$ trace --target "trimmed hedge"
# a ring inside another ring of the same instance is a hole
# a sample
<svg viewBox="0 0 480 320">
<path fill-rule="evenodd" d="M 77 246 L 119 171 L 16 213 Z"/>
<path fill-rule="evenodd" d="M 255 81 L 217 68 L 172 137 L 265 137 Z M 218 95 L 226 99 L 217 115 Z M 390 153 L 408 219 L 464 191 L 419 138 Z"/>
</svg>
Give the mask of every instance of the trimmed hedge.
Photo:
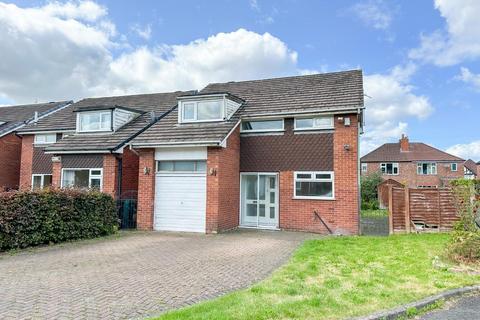
<svg viewBox="0 0 480 320">
<path fill-rule="evenodd" d="M 111 196 L 97 191 L 63 190 L 44 190 L 42 191 L 16 192 L 8 192 L 0 193 L 0 250 L 6 250 L 16 248 L 22 248 L 44 244 L 55 243 L 71 240 L 91 238 L 112 234 L 118 229 L 118 221 L 115 203 Z"/>
</svg>

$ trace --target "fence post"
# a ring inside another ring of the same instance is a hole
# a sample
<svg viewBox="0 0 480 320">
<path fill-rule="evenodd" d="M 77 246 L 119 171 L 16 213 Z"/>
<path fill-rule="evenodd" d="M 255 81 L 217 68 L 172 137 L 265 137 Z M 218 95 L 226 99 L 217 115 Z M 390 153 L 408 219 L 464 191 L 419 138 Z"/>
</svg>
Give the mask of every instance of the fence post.
<svg viewBox="0 0 480 320">
<path fill-rule="evenodd" d="M 393 185 L 389 184 L 391 185 L 388 185 L 388 203 L 389 221 L 389 234 L 393 234 L 393 229 L 394 231 L 393 224 Z"/>
<path fill-rule="evenodd" d="M 410 189 L 407 185 L 405 188 L 405 229 L 406 233 L 410 233 L 411 232 L 410 215 L 410 200 L 409 202 Z"/>
<path fill-rule="evenodd" d="M 442 224 L 441 207 L 441 202 L 440 193 L 440 189 L 437 188 L 437 193 L 438 195 L 437 199 L 438 209 L 439 223 L 438 230 L 439 232 L 442 228 Z"/>
</svg>

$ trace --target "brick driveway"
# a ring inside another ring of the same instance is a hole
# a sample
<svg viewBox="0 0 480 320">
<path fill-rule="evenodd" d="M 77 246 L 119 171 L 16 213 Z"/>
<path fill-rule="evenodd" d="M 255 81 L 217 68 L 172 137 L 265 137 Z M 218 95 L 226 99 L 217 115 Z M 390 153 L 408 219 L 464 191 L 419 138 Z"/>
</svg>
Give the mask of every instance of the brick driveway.
<svg viewBox="0 0 480 320">
<path fill-rule="evenodd" d="M 221 295 L 226 292 L 245 287 L 264 278 L 287 260 L 295 248 L 304 240 L 313 235 L 302 233 L 249 231 L 245 230 L 217 235 L 204 235 L 161 233 L 130 233 L 117 239 L 87 241 L 38 249 L 13 255 L 0 255 L 0 319 L 114 319 L 139 318 L 155 315 L 172 308 L 176 308 Z"/>
</svg>

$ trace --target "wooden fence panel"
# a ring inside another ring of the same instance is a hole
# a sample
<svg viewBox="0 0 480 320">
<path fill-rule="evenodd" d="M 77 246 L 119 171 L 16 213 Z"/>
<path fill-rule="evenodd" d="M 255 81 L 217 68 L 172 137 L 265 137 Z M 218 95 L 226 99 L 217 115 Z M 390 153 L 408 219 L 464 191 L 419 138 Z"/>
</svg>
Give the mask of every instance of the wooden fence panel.
<svg viewBox="0 0 480 320">
<path fill-rule="evenodd" d="M 422 230 L 437 231 L 450 231 L 459 218 L 456 210 L 453 192 L 449 189 L 409 189 L 393 187 L 389 188 L 392 194 L 389 206 L 390 222 L 391 223 L 390 232 L 410 232 L 413 224 L 414 223 L 427 226 Z"/>
</svg>

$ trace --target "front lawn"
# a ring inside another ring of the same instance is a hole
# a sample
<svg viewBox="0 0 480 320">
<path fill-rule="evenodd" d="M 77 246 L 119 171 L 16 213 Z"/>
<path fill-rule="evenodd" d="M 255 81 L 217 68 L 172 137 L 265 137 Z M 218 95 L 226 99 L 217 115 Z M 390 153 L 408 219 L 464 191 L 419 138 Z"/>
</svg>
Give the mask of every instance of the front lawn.
<svg viewBox="0 0 480 320">
<path fill-rule="evenodd" d="M 162 315 L 159 319 L 338 319 L 368 314 L 383 309 L 387 309 L 406 303 L 452 288 L 476 284 L 480 283 L 480 276 L 452 272 L 445 268 L 435 268 L 433 262 L 436 256 L 441 254 L 449 236 L 444 234 L 425 234 L 423 235 L 399 235 L 388 237 L 341 237 L 308 241 L 298 249 L 288 264 L 281 268 L 266 280 L 248 289 L 243 290 L 209 301 Z"/>
</svg>

